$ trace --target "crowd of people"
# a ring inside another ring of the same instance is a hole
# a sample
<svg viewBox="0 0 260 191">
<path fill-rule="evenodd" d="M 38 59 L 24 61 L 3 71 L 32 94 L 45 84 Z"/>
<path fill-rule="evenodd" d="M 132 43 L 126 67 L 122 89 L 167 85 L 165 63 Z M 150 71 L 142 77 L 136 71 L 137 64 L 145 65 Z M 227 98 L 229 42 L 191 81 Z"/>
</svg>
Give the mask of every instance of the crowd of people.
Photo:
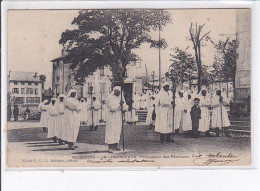
<svg viewBox="0 0 260 191">
<path fill-rule="evenodd" d="M 74 144 L 77 140 L 79 129 L 81 125 L 89 125 L 91 131 L 95 130 L 96 131 L 98 130 L 99 118 L 99 111 L 101 107 L 100 103 L 95 96 L 91 96 L 91 98 L 87 100 L 82 97 L 79 101 L 77 98 L 77 90 L 71 89 L 66 96 L 62 94 L 57 98 L 53 98 L 49 101 L 45 99 L 39 106 L 39 110 L 41 113 L 40 125 L 45 129 L 43 130 L 48 132 L 47 134 L 47 138 L 52 139 L 55 143 L 59 143 L 61 145 L 67 144 L 70 150 L 74 150 L 75 146 Z M 119 150 L 118 145 L 120 139 L 122 123 L 122 113 L 129 109 L 127 105 L 126 106 L 125 100 L 121 94 L 121 87 L 116 86 L 108 97 L 106 101 L 106 111 L 104 115 L 106 119 L 106 132 L 105 141 L 108 146 L 110 152 L 117 150 Z"/>
<path fill-rule="evenodd" d="M 136 123 L 138 120 L 137 111 L 143 110 L 147 110 L 146 123 L 152 129 L 160 134 L 160 142 L 173 142 L 173 133 L 186 133 L 192 137 L 197 138 L 203 134 L 210 136 L 209 132 L 210 126 L 216 131 L 216 137 L 220 135 L 221 129 L 225 136 L 230 136 L 228 129 L 230 125 L 226 108 L 230 101 L 222 91 L 216 90 L 212 94 L 203 88 L 199 93 L 188 90 L 178 90 L 174 97 L 169 85 L 166 81 L 159 92 L 149 92 L 139 95 L 135 92 L 133 96 L 133 100 L 130 108 L 126 103 L 124 96 L 119 86 L 115 86 L 109 96 L 107 97 L 106 102 L 100 101 L 93 95 L 89 98 L 77 98 L 77 90 L 71 89 L 66 96 L 62 94 L 57 98 L 52 98 L 51 101 L 45 100 L 38 106 L 41 113 L 41 126 L 48 132 L 47 137 L 60 144 L 68 144 L 69 149 L 75 149 L 75 145 L 78 135 L 80 126 L 85 125 L 90 127 L 90 131 L 97 131 L 100 120 L 100 114 L 102 115 L 106 124 L 105 137 L 105 142 L 108 146 L 110 152 L 120 150 L 118 146 L 122 129 L 123 121 L 130 123 Z M 210 115 L 210 108 L 212 108 L 212 118 Z M 213 123 L 210 124 L 211 118 Z"/>
</svg>

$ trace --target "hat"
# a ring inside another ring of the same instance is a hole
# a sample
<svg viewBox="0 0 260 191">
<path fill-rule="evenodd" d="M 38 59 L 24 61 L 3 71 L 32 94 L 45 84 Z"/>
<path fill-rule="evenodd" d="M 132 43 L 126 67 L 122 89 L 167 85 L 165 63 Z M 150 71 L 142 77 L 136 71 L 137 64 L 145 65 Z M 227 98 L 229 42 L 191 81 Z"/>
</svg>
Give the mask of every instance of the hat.
<svg viewBox="0 0 260 191">
<path fill-rule="evenodd" d="M 121 87 L 119 86 L 115 86 L 113 89 L 113 91 L 121 91 Z"/>
<path fill-rule="evenodd" d="M 169 83 L 168 82 L 164 82 L 162 85 L 162 87 L 167 86 L 168 85 L 169 87 Z"/>
</svg>

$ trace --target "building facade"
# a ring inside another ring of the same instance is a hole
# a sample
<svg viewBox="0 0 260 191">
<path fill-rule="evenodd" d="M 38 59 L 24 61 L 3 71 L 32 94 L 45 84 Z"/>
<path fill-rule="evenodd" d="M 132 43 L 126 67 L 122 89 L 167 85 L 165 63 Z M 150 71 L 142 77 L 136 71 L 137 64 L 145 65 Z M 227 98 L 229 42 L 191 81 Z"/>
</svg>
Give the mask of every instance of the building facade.
<svg viewBox="0 0 260 191">
<path fill-rule="evenodd" d="M 43 81 L 40 80 L 40 78 L 38 74 L 33 72 L 23 72 L 9 71 L 8 80 L 8 104 L 12 106 L 13 107 L 14 105 L 18 105 L 20 113 L 20 114 L 24 113 L 25 110 L 27 105 L 32 112 L 37 112 L 38 105 L 42 102 L 43 85 Z"/>
<path fill-rule="evenodd" d="M 251 76 L 251 23 L 250 25 L 251 21 L 250 9 L 237 9 L 236 12 L 236 21 L 237 39 L 239 44 L 238 48 L 238 52 L 239 56 L 237 61 L 237 65 L 235 83 L 235 99 L 238 100 L 246 100 L 250 96 Z"/>
<path fill-rule="evenodd" d="M 73 88 L 77 90 L 78 98 L 84 97 L 88 99 L 91 98 L 90 87 L 93 87 L 93 92 L 92 96 L 94 96 L 99 100 L 105 101 L 108 95 L 111 93 L 113 86 L 112 73 L 109 67 L 103 67 L 98 69 L 92 74 L 88 75 L 85 79 L 85 83 L 82 85 L 77 85 L 74 79 L 73 71 L 70 68 L 70 64 L 64 64 L 63 59 L 67 53 L 63 49 L 62 56 L 51 61 L 53 66 L 52 77 L 52 83 L 53 97 L 57 97 L 61 94 L 67 94 L 69 90 Z M 126 100 L 130 105 L 132 102 L 133 91 L 134 92 L 138 85 L 136 82 L 136 75 L 135 71 L 136 65 L 135 63 L 130 63 L 125 70 L 127 70 L 126 74 L 125 85 L 123 88 L 126 98 L 127 96 Z"/>
</svg>

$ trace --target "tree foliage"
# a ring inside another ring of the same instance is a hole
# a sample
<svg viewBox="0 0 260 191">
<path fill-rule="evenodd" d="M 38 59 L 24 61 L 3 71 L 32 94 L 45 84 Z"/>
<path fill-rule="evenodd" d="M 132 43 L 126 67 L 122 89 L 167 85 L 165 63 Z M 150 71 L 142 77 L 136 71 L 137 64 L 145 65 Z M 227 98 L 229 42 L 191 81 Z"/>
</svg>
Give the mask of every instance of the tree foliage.
<svg viewBox="0 0 260 191">
<path fill-rule="evenodd" d="M 185 82 L 189 82 L 189 83 L 191 87 L 192 82 L 195 78 L 194 73 L 197 69 L 195 63 L 196 62 L 193 56 L 189 53 L 188 53 L 184 50 L 182 50 L 177 47 L 173 49 L 174 53 L 175 54 L 170 54 L 171 57 L 173 57 L 169 60 L 173 63 L 171 65 L 174 69 L 177 75 L 177 82 L 181 84 L 182 84 Z"/>
<path fill-rule="evenodd" d="M 84 83 L 85 77 L 93 72 L 97 69 L 104 66 L 109 66 L 112 71 L 114 80 L 121 81 L 125 74 L 126 66 L 130 61 L 136 61 L 137 55 L 132 52 L 133 49 L 139 48 L 142 43 L 147 42 L 151 43 L 151 46 L 156 46 L 156 44 L 149 34 L 151 30 L 157 30 L 160 26 L 164 26 L 170 22 L 170 17 L 168 12 L 163 10 L 140 9 L 134 10 L 129 9 L 125 10 L 92 10 L 80 11 L 78 16 L 73 20 L 72 25 L 76 25 L 78 29 L 70 30 L 63 32 L 59 43 L 63 45 L 69 54 L 64 59 L 64 63 L 69 63 L 75 74 L 75 78 L 78 83 Z"/>
<path fill-rule="evenodd" d="M 189 29 L 190 37 L 191 42 L 192 40 L 194 50 L 195 52 L 195 56 L 197 65 L 198 75 L 198 91 L 200 91 L 201 87 L 201 83 L 202 67 L 201 52 L 201 48 L 206 45 L 206 42 L 210 40 L 209 34 L 211 31 L 203 33 L 202 31 L 205 25 L 206 24 L 201 25 L 197 25 L 197 23 L 195 24 L 191 23 L 191 25 Z"/>
<path fill-rule="evenodd" d="M 215 76 L 219 78 L 221 80 L 229 81 L 233 81 L 234 85 L 235 85 L 236 65 L 237 60 L 238 56 L 237 50 L 238 46 L 238 44 L 237 40 L 230 40 L 230 37 L 229 37 L 224 41 L 219 41 L 215 46 L 217 53 L 214 58 L 214 64 L 213 64 Z"/>
</svg>

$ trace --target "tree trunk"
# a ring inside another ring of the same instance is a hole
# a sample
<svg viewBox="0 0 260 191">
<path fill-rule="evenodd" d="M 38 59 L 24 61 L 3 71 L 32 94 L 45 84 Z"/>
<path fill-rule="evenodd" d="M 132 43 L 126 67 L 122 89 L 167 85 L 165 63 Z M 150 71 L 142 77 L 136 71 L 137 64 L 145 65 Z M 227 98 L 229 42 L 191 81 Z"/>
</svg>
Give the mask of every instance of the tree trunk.
<svg viewBox="0 0 260 191">
<path fill-rule="evenodd" d="M 198 90 L 198 94 L 200 92 L 201 88 L 201 67 L 198 67 L 198 84 L 197 82 Z"/>
</svg>

